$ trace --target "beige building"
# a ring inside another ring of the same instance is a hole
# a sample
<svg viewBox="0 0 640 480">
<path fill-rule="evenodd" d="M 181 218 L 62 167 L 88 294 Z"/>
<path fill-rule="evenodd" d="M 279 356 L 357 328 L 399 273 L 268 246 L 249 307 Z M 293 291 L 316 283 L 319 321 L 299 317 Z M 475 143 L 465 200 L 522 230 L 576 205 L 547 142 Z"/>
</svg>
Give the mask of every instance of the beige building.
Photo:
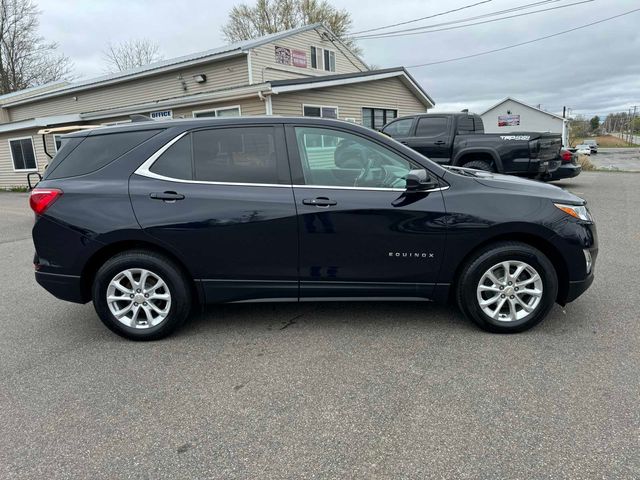
<svg viewBox="0 0 640 480">
<path fill-rule="evenodd" d="M 28 172 L 43 170 L 56 150 L 57 137 L 47 136 L 45 140 L 37 133 L 41 128 L 77 125 L 104 125 L 128 121 L 131 114 L 143 114 L 155 119 L 213 116 L 282 115 L 319 116 L 340 119 L 378 128 L 388 121 L 399 116 L 423 112 L 434 105 L 433 101 L 404 68 L 372 70 L 321 24 L 315 24 L 207 51 L 159 62 L 123 72 L 76 82 L 47 85 L 0 96 L 0 188 L 25 186 Z"/>
</svg>

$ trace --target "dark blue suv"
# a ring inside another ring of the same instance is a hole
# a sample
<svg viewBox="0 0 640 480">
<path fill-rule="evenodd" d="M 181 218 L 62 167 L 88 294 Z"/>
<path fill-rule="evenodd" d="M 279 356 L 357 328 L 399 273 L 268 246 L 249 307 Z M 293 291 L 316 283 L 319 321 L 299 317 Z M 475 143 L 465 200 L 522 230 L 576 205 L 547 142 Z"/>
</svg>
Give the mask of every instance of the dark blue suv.
<svg viewBox="0 0 640 480">
<path fill-rule="evenodd" d="M 442 167 L 385 135 L 346 122 L 309 118 L 248 117 L 144 122 L 90 130 L 63 136 L 63 144 L 29 199 L 36 216 L 34 231 L 36 281 L 59 299 L 83 303 L 92 300 L 101 319 L 111 330 L 130 339 L 143 340 L 163 338 L 184 322 L 195 303 L 332 300 L 428 300 L 457 302 L 463 313 L 483 328 L 494 332 L 520 332 L 540 322 L 555 302 L 563 305 L 576 298 L 591 285 L 597 249 L 596 228 L 583 200 L 555 186 L 465 168 Z"/>
</svg>

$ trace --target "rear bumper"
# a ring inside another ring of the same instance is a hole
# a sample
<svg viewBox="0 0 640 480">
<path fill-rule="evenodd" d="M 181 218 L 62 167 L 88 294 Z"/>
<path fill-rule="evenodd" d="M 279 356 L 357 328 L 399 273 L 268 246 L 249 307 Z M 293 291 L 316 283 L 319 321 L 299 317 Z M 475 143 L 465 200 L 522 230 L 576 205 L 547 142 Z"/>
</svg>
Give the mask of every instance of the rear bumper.
<svg viewBox="0 0 640 480">
<path fill-rule="evenodd" d="M 550 180 L 556 180 L 576 177 L 581 173 L 582 169 L 582 165 L 565 164 L 550 174 Z"/>
<path fill-rule="evenodd" d="M 84 297 L 80 276 L 76 276 L 41 272 L 35 272 L 36 281 L 46 290 L 57 298 L 63 300 L 76 303 L 86 303 L 87 301 Z"/>
<path fill-rule="evenodd" d="M 569 287 L 566 302 L 567 303 L 571 302 L 576 299 L 586 291 L 590 287 L 593 282 L 594 278 L 593 272 L 583 280 L 577 281 L 573 281 L 569 282 Z"/>
</svg>

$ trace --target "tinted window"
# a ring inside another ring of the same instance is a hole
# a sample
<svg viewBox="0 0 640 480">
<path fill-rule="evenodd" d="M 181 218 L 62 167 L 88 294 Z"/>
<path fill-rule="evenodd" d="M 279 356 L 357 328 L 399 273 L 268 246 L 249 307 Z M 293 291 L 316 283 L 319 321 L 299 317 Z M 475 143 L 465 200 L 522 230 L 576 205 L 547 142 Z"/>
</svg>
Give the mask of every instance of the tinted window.
<svg viewBox="0 0 640 480">
<path fill-rule="evenodd" d="M 151 172 L 171 178 L 192 180 L 192 166 L 191 143 L 191 135 L 186 135 L 168 148 L 153 164 L 150 169 Z"/>
<path fill-rule="evenodd" d="M 408 118 L 396 121 L 388 125 L 383 129 L 383 133 L 384 133 L 392 137 L 401 137 L 410 135 L 411 127 L 413 123 L 413 118 Z"/>
<path fill-rule="evenodd" d="M 447 117 L 423 117 L 419 118 L 417 127 L 416 132 L 416 136 L 421 136 L 428 137 L 437 136 L 446 133 L 447 129 Z"/>
<path fill-rule="evenodd" d="M 52 179 L 81 175 L 93 172 L 105 166 L 139 145 L 159 132 L 159 130 L 144 130 L 138 131 L 88 136 L 56 166 L 48 177 Z"/>
<path fill-rule="evenodd" d="M 17 170 L 29 170 L 37 168 L 33 144 L 31 138 L 25 138 L 21 139 L 9 140 L 14 169 Z"/>
<path fill-rule="evenodd" d="M 473 117 L 467 117 L 460 117 L 458 121 L 458 132 L 464 133 L 473 132 L 475 131 L 475 126 Z"/>
<path fill-rule="evenodd" d="M 305 127 L 296 127 L 296 137 L 306 185 L 387 188 L 404 188 L 406 184 L 405 177 L 412 168 L 416 168 L 410 162 L 394 152 L 371 141 L 361 137 L 344 132 L 328 129 Z M 318 136 L 329 140 L 326 147 L 309 146 Z"/>
<path fill-rule="evenodd" d="M 273 184 L 278 183 L 274 130 L 272 127 L 247 127 L 243 128 L 226 128 L 197 131 L 193 133 L 194 179 L 204 181 L 250 183 L 262 183 Z"/>
</svg>

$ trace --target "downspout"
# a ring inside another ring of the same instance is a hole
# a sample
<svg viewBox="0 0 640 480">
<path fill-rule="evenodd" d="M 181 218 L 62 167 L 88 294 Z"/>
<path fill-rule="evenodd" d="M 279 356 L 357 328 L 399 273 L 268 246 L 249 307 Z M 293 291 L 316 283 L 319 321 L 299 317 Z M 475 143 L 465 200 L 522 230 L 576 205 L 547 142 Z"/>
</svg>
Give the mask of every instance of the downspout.
<svg viewBox="0 0 640 480">
<path fill-rule="evenodd" d="M 265 102 L 265 113 L 268 117 L 269 116 L 273 115 L 272 98 L 271 99 L 272 93 L 269 91 L 267 91 L 266 94 L 262 91 L 258 91 L 258 96 L 261 100 Z"/>
</svg>

